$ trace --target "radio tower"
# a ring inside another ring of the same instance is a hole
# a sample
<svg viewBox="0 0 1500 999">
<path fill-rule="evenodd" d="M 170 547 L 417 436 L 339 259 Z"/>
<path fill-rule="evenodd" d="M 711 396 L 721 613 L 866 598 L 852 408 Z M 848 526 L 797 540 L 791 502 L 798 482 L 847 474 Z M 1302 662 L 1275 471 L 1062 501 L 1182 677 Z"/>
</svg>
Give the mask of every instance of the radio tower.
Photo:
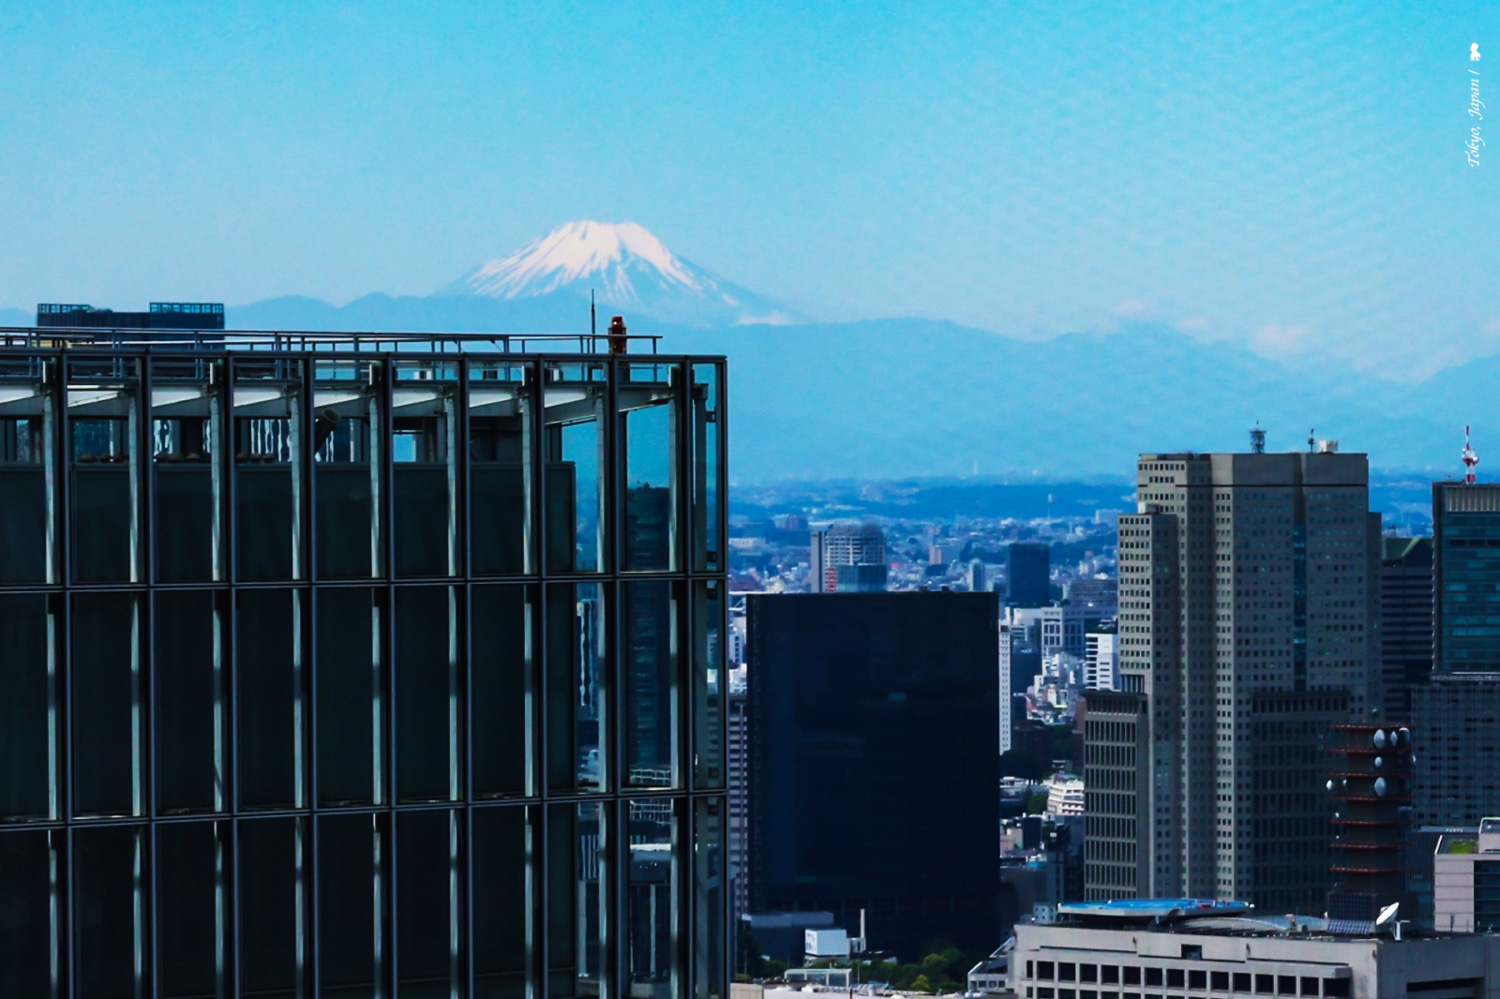
<svg viewBox="0 0 1500 999">
<path fill-rule="evenodd" d="M 1478 455 L 1472 448 L 1470 442 L 1470 428 L 1466 424 L 1465 433 L 1465 445 L 1461 454 L 1461 459 L 1466 468 L 1465 483 L 1469 485 L 1475 484 L 1476 480 L 1475 466 L 1479 463 Z"/>
</svg>

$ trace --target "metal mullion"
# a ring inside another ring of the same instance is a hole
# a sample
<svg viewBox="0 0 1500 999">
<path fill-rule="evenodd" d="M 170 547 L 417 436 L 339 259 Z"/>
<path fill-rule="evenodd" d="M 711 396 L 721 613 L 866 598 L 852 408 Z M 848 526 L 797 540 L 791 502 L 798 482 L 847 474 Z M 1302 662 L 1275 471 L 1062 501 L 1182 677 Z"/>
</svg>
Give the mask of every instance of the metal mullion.
<svg viewBox="0 0 1500 999">
<path fill-rule="evenodd" d="M 60 924 L 59 931 L 63 936 L 60 949 L 62 956 L 60 972 L 59 996 L 72 997 L 76 995 L 76 897 L 74 885 L 76 881 L 75 845 L 76 831 L 68 827 L 58 832 L 64 855 L 60 860 L 60 868 L 65 872 L 60 892 Z"/>
<path fill-rule="evenodd" d="M 600 827 L 604 832 L 606 849 L 599 851 L 602 859 L 600 900 L 601 922 L 601 970 L 609 968 L 609 978 L 602 984 L 600 999 L 629 999 L 628 947 L 629 855 L 628 831 L 629 811 L 625 800 L 613 799 L 600 803 Z"/>
<path fill-rule="evenodd" d="M 530 411 L 522 427 L 528 432 L 530 446 L 524 458 L 530 469 L 526 489 L 531 525 L 523 559 L 523 568 L 533 569 L 532 574 L 543 580 L 548 579 L 552 572 L 547 560 L 546 461 L 547 434 L 546 415 L 546 377 L 548 369 L 537 360 L 526 363 L 522 384 L 528 388 L 531 402 Z"/>
<path fill-rule="evenodd" d="M 303 883 L 305 890 L 304 917 L 309 939 L 304 952 L 308 957 L 303 976 L 308 979 L 309 995 L 316 996 L 322 993 L 320 935 L 320 884 L 322 871 L 317 859 L 317 855 L 321 842 L 323 813 L 315 811 L 308 814 L 305 824 L 299 824 L 300 839 L 303 846 L 301 853 L 303 864 Z"/>
<path fill-rule="evenodd" d="M 153 395 L 154 359 L 148 352 L 140 357 L 137 370 L 136 411 L 139 415 L 136 438 L 130 445 L 138 450 L 129 464 L 135 468 L 138 493 L 135 531 L 143 542 L 144 554 L 139 549 L 134 554 L 133 572 L 139 574 L 139 581 L 150 587 L 158 579 L 155 538 L 156 516 L 154 458 L 152 448 L 154 414 Z"/>
<path fill-rule="evenodd" d="M 457 379 L 452 410 L 454 451 L 447 457 L 454 476 L 454 484 L 450 505 L 453 520 L 452 535 L 454 539 L 453 561 L 449 575 L 456 581 L 469 582 L 473 579 L 470 555 L 470 430 L 469 364 L 461 358 L 457 361 Z"/>
<path fill-rule="evenodd" d="M 605 393 L 605 406 L 606 418 L 600 420 L 600 432 L 603 436 L 604 459 L 600 477 L 608 486 L 602 490 L 600 518 L 601 526 L 609 531 L 609 541 L 602 555 L 606 563 L 598 567 L 598 573 L 613 577 L 619 573 L 624 563 L 623 554 L 624 527 L 620 513 L 624 505 L 618 501 L 623 488 L 618 473 L 624 466 L 621 453 L 623 435 L 617 432 L 621 416 L 618 409 L 618 381 L 626 365 L 612 357 L 606 357 L 602 362 L 606 374 Z"/>
<path fill-rule="evenodd" d="M 159 902 L 156 879 L 156 861 L 158 846 L 157 823 L 147 820 L 145 831 L 143 852 L 144 862 L 140 887 L 147 895 L 145 930 L 146 941 L 137 941 L 138 947 L 145 951 L 146 959 L 143 963 L 141 995 L 159 997 L 160 975 L 155 973 L 161 965 L 160 935 L 157 931 L 159 923 Z"/>
<path fill-rule="evenodd" d="M 550 855 L 550 822 L 551 804 L 544 802 L 533 806 L 527 806 L 528 812 L 526 819 L 527 841 L 532 844 L 530 869 L 528 875 L 536 904 L 529 914 L 528 934 L 533 945 L 528 950 L 528 969 L 531 979 L 528 983 L 527 999 L 552 999 L 550 984 L 551 955 L 550 950 L 550 917 L 551 901 L 548 889 L 548 880 L 552 859 Z"/>
<path fill-rule="evenodd" d="M 677 985 L 676 995 L 681 999 L 692 999 L 696 967 L 695 939 L 693 935 L 695 908 L 693 897 L 696 886 L 696 810 L 690 797 L 683 796 L 672 799 L 672 808 L 675 819 L 671 834 L 671 858 L 673 885 L 673 902 L 671 935 L 674 965 L 672 975 Z"/>
</svg>

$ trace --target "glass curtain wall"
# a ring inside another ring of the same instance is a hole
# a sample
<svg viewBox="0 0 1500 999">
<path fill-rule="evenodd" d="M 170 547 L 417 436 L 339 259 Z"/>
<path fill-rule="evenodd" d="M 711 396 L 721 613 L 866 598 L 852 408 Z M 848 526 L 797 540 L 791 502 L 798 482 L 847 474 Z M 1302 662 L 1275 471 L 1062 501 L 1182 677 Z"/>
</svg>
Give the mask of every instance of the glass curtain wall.
<svg viewBox="0 0 1500 999">
<path fill-rule="evenodd" d="M 279 350 L 0 350 L 0 995 L 51 997 L 481 997 L 533 999 L 723 997 L 725 986 L 723 617 L 725 613 L 722 362 L 717 359 Z"/>
</svg>

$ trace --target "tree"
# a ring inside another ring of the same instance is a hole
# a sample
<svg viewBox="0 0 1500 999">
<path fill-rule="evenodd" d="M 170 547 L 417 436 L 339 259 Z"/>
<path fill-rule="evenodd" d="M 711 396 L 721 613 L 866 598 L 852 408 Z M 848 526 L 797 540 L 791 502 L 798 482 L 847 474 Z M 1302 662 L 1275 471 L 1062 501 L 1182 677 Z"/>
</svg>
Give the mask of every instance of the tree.
<svg viewBox="0 0 1500 999">
<path fill-rule="evenodd" d="M 925 974 L 920 974 L 909 984 L 908 988 L 913 991 L 928 993 L 933 992 L 933 987 Z"/>
<path fill-rule="evenodd" d="M 1020 749 L 1014 749 L 1000 755 L 1000 773 L 1007 777 L 1018 777 L 1030 781 L 1040 781 L 1045 778 L 1048 769 L 1047 764 L 1031 753 Z"/>
<path fill-rule="evenodd" d="M 1045 792 L 1034 792 L 1029 796 L 1026 808 L 1027 814 L 1041 814 L 1046 811 L 1048 800 L 1048 794 Z"/>
</svg>

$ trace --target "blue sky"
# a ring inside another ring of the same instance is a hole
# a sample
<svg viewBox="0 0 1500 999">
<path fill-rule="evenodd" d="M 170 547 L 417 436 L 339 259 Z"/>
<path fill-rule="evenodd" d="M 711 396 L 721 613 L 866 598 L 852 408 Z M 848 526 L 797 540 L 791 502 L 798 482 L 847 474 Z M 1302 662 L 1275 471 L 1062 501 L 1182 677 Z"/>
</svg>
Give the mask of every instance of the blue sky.
<svg viewBox="0 0 1500 999">
<path fill-rule="evenodd" d="M 1214 4 L 706 3 L 188 4 L 0 4 L 0 306 L 70 299 L 130 308 L 164 297 L 244 302 L 290 293 L 343 302 L 371 291 L 426 295 L 468 269 L 572 219 L 636 220 L 698 264 L 825 318 L 934 315 L 1026 337 L 1154 320 L 1296 362 L 1354 364 L 1402 377 L 1500 347 L 1500 4 Z M 1479 168 L 1465 162 L 1471 64 L 1495 113 Z M 1470 64 L 1471 41 L 1488 57 Z"/>
</svg>

